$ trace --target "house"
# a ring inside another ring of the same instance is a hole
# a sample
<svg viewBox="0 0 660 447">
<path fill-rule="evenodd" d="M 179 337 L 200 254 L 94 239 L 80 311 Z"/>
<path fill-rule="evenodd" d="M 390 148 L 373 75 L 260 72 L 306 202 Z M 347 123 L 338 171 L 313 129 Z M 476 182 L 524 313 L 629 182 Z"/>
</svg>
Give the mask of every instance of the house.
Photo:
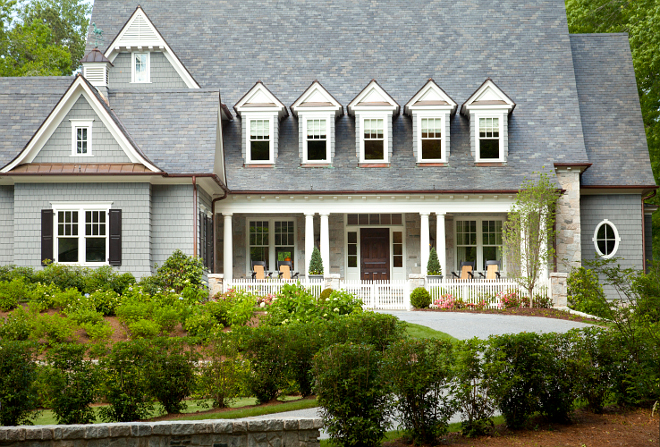
<svg viewBox="0 0 660 447">
<path fill-rule="evenodd" d="M 290 260 L 295 270 L 305 273 L 314 246 L 319 246 L 327 273 L 349 280 L 405 280 L 424 271 L 431 247 L 436 247 L 443 272 L 457 270 L 461 261 L 473 261 L 480 271 L 487 260 L 501 259 L 501 226 L 522 182 L 537 172 L 547 172 L 563 192 L 558 208 L 555 270 L 561 272 L 596 256 L 624 258 L 623 266 L 641 268 L 650 256 L 650 209 L 643 200 L 655 191 L 627 34 L 569 35 L 564 1 L 468 2 L 430 1 L 306 1 L 276 2 L 195 0 L 188 2 L 95 0 L 92 20 L 104 31 L 105 41 L 98 49 L 89 43 L 81 74 L 70 78 L 3 78 L 0 87 L 0 262 L 37 267 L 45 259 L 93 266 L 108 264 L 140 276 L 150 274 L 176 248 L 203 258 L 209 273 L 222 273 L 226 279 L 249 277 L 252 261 L 265 261 L 272 272 L 279 261 Z"/>
</svg>

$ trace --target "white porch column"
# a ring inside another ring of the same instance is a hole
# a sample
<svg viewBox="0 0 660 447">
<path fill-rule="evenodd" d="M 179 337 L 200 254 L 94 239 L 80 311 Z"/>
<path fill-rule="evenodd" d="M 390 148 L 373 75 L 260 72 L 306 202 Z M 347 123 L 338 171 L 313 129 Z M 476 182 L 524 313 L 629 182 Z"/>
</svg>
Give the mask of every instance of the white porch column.
<svg viewBox="0 0 660 447">
<path fill-rule="evenodd" d="M 224 220 L 224 233 L 223 256 L 224 282 L 233 280 L 233 240 L 232 219 L 233 213 L 223 214 Z"/>
<path fill-rule="evenodd" d="M 429 212 L 420 213 L 421 217 L 420 238 L 420 246 L 421 274 L 426 275 L 427 271 L 427 267 L 429 256 L 430 233 L 429 224 Z"/>
<path fill-rule="evenodd" d="M 443 276 L 447 279 L 448 275 L 446 261 L 446 245 L 445 222 L 445 213 L 436 213 L 437 218 L 436 229 L 436 249 Z"/>
<path fill-rule="evenodd" d="M 308 276 L 309 267 L 311 260 L 312 253 L 314 246 L 314 226 L 313 221 L 314 217 L 314 213 L 305 213 L 305 266 L 304 275 Z"/>
<path fill-rule="evenodd" d="M 328 275 L 330 272 L 330 263 L 329 256 L 330 258 L 329 237 L 329 213 L 320 213 L 321 222 L 320 223 L 320 249 L 322 261 L 323 261 L 324 275 Z"/>
</svg>

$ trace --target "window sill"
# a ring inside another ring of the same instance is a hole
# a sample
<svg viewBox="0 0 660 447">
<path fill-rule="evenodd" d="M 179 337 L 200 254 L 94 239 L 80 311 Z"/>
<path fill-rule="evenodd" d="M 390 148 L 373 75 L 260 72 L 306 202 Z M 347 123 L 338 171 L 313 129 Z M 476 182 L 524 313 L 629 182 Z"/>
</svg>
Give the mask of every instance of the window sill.
<svg viewBox="0 0 660 447">
<path fill-rule="evenodd" d="M 475 162 L 475 166 L 478 167 L 502 167 L 507 166 L 505 162 L 498 161 L 490 162 L 485 162 L 481 161 L 483 162 Z"/>
<path fill-rule="evenodd" d="M 244 166 L 246 168 L 271 168 L 275 166 L 275 164 L 273 163 L 244 163 L 243 167 Z"/>
<path fill-rule="evenodd" d="M 301 163 L 300 167 L 305 168 L 324 168 L 331 167 L 332 165 L 332 163 Z"/>
<path fill-rule="evenodd" d="M 444 162 L 418 162 L 417 165 L 419 167 L 444 167 L 448 166 L 448 163 Z"/>
<path fill-rule="evenodd" d="M 363 168 L 388 168 L 390 167 L 390 163 L 374 163 L 360 162 L 359 164 L 358 162 L 358 167 Z"/>
</svg>

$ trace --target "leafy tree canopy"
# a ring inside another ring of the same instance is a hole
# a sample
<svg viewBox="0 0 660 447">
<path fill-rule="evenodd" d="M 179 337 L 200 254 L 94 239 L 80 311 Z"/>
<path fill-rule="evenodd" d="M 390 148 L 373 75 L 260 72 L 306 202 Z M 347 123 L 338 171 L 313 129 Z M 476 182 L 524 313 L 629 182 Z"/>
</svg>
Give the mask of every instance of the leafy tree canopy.
<svg viewBox="0 0 660 447">
<path fill-rule="evenodd" d="M 85 42 L 92 5 L 79 0 L 34 0 L 23 2 L 12 0 L 0 0 L 0 76 L 68 76 L 79 67 L 79 61 L 84 55 Z"/>
<path fill-rule="evenodd" d="M 655 0 L 566 0 L 569 31 L 573 33 L 596 33 L 627 32 L 629 35 L 633 61 L 651 160 L 656 183 L 660 182 L 660 8 L 660 2 Z M 656 212 L 653 217 L 654 249 L 654 259 L 660 259 L 660 212 Z M 660 205 L 660 199 L 656 196 L 655 203 Z"/>
</svg>

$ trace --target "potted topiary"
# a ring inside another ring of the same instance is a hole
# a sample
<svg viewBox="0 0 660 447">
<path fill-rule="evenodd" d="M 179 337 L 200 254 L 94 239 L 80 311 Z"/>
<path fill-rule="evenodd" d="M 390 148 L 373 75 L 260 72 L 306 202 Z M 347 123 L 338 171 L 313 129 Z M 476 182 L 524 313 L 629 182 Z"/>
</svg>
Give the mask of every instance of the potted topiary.
<svg viewBox="0 0 660 447">
<path fill-rule="evenodd" d="M 324 271 L 322 258 L 318 247 L 314 247 L 311 257 L 310 264 L 308 270 L 308 279 L 323 279 L 323 275 Z"/>
<path fill-rule="evenodd" d="M 441 280 L 443 277 L 442 271 L 435 248 L 431 248 L 427 265 L 427 278 L 432 279 L 436 279 Z"/>
</svg>

